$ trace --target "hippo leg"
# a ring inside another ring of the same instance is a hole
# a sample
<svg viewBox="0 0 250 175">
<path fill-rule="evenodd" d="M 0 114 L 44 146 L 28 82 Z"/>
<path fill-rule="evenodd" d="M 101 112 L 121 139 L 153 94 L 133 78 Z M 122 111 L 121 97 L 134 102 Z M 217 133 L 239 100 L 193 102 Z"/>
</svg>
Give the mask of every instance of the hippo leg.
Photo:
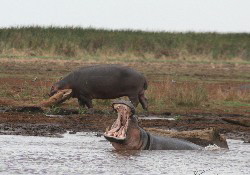
<svg viewBox="0 0 250 175">
<path fill-rule="evenodd" d="M 86 104 L 85 103 L 84 101 L 79 98 L 78 97 L 78 102 L 80 107 L 84 108 Z"/>
<path fill-rule="evenodd" d="M 79 104 L 81 107 L 85 107 L 85 105 L 89 108 L 93 108 L 92 100 L 81 95 L 80 96 L 78 99 Z"/>
<path fill-rule="evenodd" d="M 86 106 L 89 108 L 93 108 L 92 100 L 90 99 L 89 98 L 86 102 Z"/>
<path fill-rule="evenodd" d="M 143 92 L 143 94 L 139 94 L 139 101 L 145 111 L 146 110 L 148 109 L 148 102 L 146 101 L 148 101 L 144 94 Z"/>
<path fill-rule="evenodd" d="M 133 95 L 135 96 L 129 96 L 129 99 L 135 107 L 137 107 L 139 103 L 139 100 L 138 95 Z"/>
</svg>

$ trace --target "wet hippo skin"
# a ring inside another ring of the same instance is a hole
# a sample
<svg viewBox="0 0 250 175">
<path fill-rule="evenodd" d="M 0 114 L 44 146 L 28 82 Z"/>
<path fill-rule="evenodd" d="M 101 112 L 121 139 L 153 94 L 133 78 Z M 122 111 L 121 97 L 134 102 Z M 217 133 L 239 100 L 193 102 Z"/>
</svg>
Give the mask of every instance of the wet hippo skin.
<svg viewBox="0 0 250 175">
<path fill-rule="evenodd" d="M 151 134 L 140 128 L 141 132 L 141 139 L 143 140 L 143 144 L 141 148 L 143 150 L 198 150 L 203 148 L 200 146 L 187 141 L 173 138 L 157 136 Z"/>
<path fill-rule="evenodd" d="M 112 146 L 117 150 L 200 150 L 204 148 L 188 141 L 179 139 L 166 137 L 156 136 L 151 134 L 140 127 L 139 127 L 137 118 L 133 114 L 135 113 L 135 109 L 130 101 L 118 100 L 113 103 L 113 108 L 117 111 L 118 115 L 117 119 L 112 126 L 110 130 L 108 130 L 104 133 L 104 137 L 111 142 Z"/>
</svg>

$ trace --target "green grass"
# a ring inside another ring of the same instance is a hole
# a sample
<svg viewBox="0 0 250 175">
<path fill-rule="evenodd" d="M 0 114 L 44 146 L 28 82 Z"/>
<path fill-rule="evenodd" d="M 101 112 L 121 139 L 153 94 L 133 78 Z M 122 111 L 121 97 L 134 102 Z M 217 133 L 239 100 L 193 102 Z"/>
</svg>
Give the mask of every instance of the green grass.
<svg viewBox="0 0 250 175">
<path fill-rule="evenodd" d="M 233 107 L 239 107 L 250 106 L 250 103 L 246 103 L 237 101 L 225 101 L 222 103 L 226 106 Z"/>
<path fill-rule="evenodd" d="M 88 28 L 70 27 L 61 28 L 57 27 L 47 27 L 31 26 L 29 27 L 22 27 L 0 28 L 0 53 L 1 57 L 7 56 L 16 57 L 20 56 L 39 57 L 52 57 L 67 59 L 71 58 L 90 59 L 98 58 L 103 60 L 112 58 L 116 60 L 127 61 L 135 60 L 139 58 L 140 61 L 148 61 L 152 60 L 156 61 L 173 59 L 192 60 L 224 60 L 226 61 L 236 59 L 250 61 L 250 34 L 246 33 L 230 33 L 226 34 L 212 33 L 199 33 L 189 32 L 185 33 L 163 32 L 149 32 L 126 30 L 109 30 Z"/>
</svg>

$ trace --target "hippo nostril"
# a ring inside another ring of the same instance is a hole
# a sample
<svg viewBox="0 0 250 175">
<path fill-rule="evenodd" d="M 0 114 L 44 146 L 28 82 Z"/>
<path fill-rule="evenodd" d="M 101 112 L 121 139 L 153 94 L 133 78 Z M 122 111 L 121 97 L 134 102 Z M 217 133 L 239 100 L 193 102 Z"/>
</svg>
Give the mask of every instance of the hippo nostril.
<svg viewBox="0 0 250 175">
<path fill-rule="evenodd" d="M 47 95 L 50 97 L 54 95 L 54 93 L 48 93 Z"/>
<path fill-rule="evenodd" d="M 58 92 L 57 90 L 53 90 L 51 91 L 50 91 L 49 95 L 50 97 L 54 95 Z"/>
<path fill-rule="evenodd" d="M 50 92 L 52 93 L 48 93 L 49 98 L 50 97 L 54 95 L 56 93 L 54 92 Z"/>
</svg>

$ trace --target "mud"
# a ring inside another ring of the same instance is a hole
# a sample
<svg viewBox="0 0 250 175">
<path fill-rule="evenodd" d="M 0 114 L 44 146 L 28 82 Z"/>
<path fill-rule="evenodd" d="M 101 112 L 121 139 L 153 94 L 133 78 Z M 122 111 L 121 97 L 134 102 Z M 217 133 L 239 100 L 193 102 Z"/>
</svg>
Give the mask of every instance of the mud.
<svg viewBox="0 0 250 175">
<path fill-rule="evenodd" d="M 106 127 L 111 125 L 116 119 L 116 114 L 106 110 L 106 114 L 99 114 L 98 111 L 93 114 L 80 114 L 77 110 L 71 109 L 61 108 L 57 114 L 50 114 L 48 109 L 43 109 L 39 107 L 1 107 L 0 120 L 0 135 L 25 135 L 38 136 L 61 137 L 62 134 L 69 130 L 71 134 L 84 131 L 85 132 L 91 131 L 99 133 L 100 137 L 104 131 L 105 132 Z M 160 117 L 156 117 L 151 118 L 150 116 L 139 115 L 139 119 L 141 127 L 153 128 L 157 128 L 166 130 L 187 131 L 210 128 L 214 128 L 227 139 L 238 139 L 246 142 L 250 142 L 250 127 L 245 124 L 250 122 L 250 118 L 247 116 L 236 114 L 199 114 L 195 113 L 186 115 L 178 114 L 178 118 L 174 119 L 177 114 L 166 115 L 168 116 L 161 115 Z M 236 122 L 230 122 L 233 121 L 244 121 L 244 123 Z M 169 118 L 173 118 L 173 120 L 169 120 Z"/>
<path fill-rule="evenodd" d="M 42 136 L 59 137 L 68 130 L 71 134 L 81 131 L 95 131 L 101 134 L 105 131 L 106 127 L 111 125 L 115 120 L 117 116 L 110 111 L 110 103 L 99 103 L 98 110 L 93 114 L 88 114 L 84 111 L 79 110 L 77 102 L 69 99 L 66 104 L 62 104 L 59 108 L 44 109 L 36 106 L 49 96 L 47 95 L 52 84 L 66 74 L 79 67 L 96 64 L 98 63 L 84 60 L 65 60 L 29 58 L 9 59 L 2 58 L 0 61 L 0 134 L 33 135 Z M 185 131 L 210 128 L 215 128 L 228 139 L 239 139 L 250 143 L 250 129 L 249 125 L 250 119 L 250 111 L 249 105 L 232 107 L 215 104 L 215 107 L 211 104 L 197 108 L 175 108 L 167 107 L 162 109 L 160 113 L 156 110 L 157 105 L 152 102 L 148 104 L 150 109 L 147 117 L 141 114 L 141 110 L 138 114 L 142 127 L 159 128 L 159 129 Z M 211 63 L 171 62 L 123 62 L 122 65 L 133 67 L 137 70 L 144 73 L 148 79 L 151 86 L 158 86 L 161 82 L 168 81 L 179 83 L 183 82 L 192 84 L 203 83 L 212 91 L 218 88 L 225 90 L 236 89 L 244 89 L 247 93 L 250 87 L 249 83 L 250 77 L 249 72 L 250 64 L 226 63 Z M 112 63 L 117 64 L 117 62 Z"/>
</svg>

